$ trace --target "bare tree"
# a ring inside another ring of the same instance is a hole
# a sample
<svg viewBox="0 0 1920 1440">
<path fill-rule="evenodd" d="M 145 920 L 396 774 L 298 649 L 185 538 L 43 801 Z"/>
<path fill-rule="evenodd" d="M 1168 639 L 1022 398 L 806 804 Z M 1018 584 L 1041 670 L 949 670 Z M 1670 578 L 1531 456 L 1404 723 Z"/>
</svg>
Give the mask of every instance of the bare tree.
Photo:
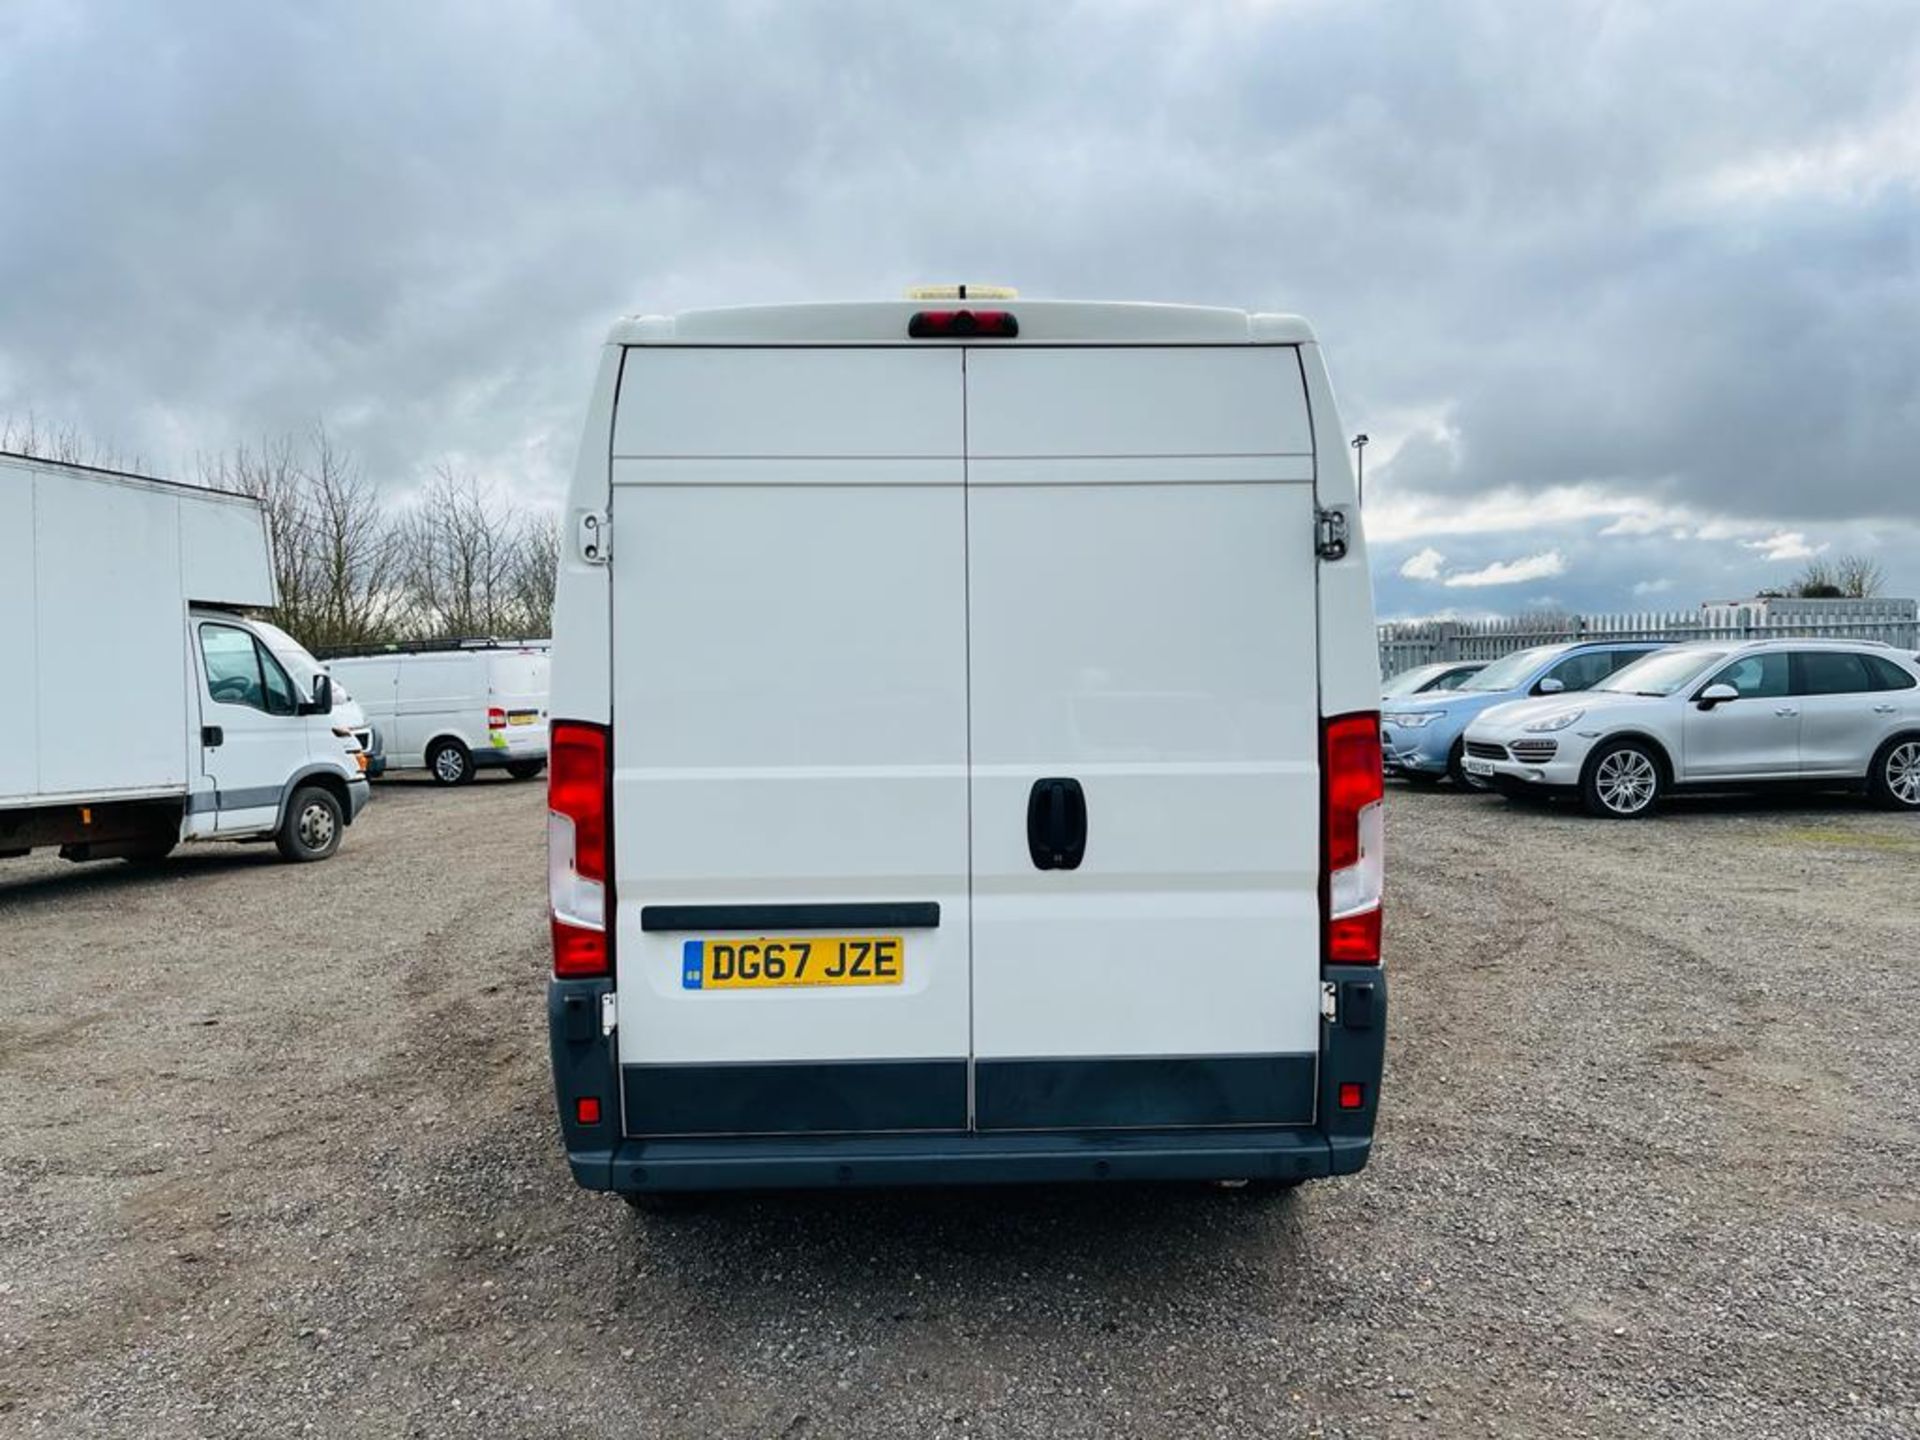
<svg viewBox="0 0 1920 1440">
<path fill-rule="evenodd" d="M 317 583 L 309 545 L 309 505 L 305 480 L 297 460 L 292 436 L 265 439 L 257 451 L 244 444 L 199 462 L 200 479 L 211 487 L 250 497 L 262 503 L 271 545 L 279 603 L 275 613 L 283 628 L 310 644 L 318 616 Z"/>
<path fill-rule="evenodd" d="M 309 648 L 320 649 L 392 638 L 402 603 L 397 574 L 399 539 L 395 520 L 350 455 L 335 444 L 321 425 L 302 440 L 287 435 L 268 439 L 256 450 L 244 445 L 200 463 L 202 483 L 261 501 L 272 546 L 279 600 L 274 619 Z"/>
<path fill-rule="evenodd" d="M 1833 563 L 1833 579 L 1843 596 L 1850 598 L 1871 598 L 1880 594 L 1884 586 L 1884 573 L 1879 563 L 1867 556 L 1855 553 L 1838 557 Z"/>
<path fill-rule="evenodd" d="M 425 635 L 464 636 L 504 634 L 508 627 L 518 516 L 510 504 L 495 504 L 472 476 L 461 477 L 448 462 L 442 462 L 404 521 L 404 573 L 412 627 Z"/>
<path fill-rule="evenodd" d="M 399 552 L 399 532 L 372 484 L 353 461 L 333 443 L 323 427 L 317 425 L 310 438 L 311 468 L 305 473 L 305 549 L 315 593 L 313 643 L 325 646 L 353 644 L 388 638 L 400 600 L 396 585 Z"/>
<path fill-rule="evenodd" d="M 1815 558 L 1808 561 L 1796 579 L 1787 588 L 1787 594 L 1797 598 L 1822 599 L 1844 597 L 1834 566 L 1825 560 Z"/>
<path fill-rule="evenodd" d="M 70 425 L 44 427 L 31 409 L 22 421 L 10 416 L 0 423 L 0 450 L 32 458 L 107 468 L 139 468 L 139 457 L 125 460 L 112 448 L 85 437 L 77 427 Z"/>
<path fill-rule="evenodd" d="M 510 634 L 522 639 L 551 635 L 555 586 L 560 550 L 559 517 L 550 511 L 527 516 L 520 526 L 514 549 L 514 564 L 510 579 L 512 616 Z"/>
</svg>

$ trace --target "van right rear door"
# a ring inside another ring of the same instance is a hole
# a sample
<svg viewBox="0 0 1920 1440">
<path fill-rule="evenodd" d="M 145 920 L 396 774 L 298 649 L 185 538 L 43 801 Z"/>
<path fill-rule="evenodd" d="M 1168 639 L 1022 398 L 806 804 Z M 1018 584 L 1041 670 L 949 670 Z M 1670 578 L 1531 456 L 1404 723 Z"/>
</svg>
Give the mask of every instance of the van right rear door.
<svg viewBox="0 0 1920 1440">
<path fill-rule="evenodd" d="M 1312 443 L 1300 367 L 1290 347 L 1006 348 L 967 351 L 969 656 L 972 788 L 974 1126 L 986 1130 L 1307 1124 L 1312 1121 L 1319 1035 L 1319 711 Z"/>
</svg>

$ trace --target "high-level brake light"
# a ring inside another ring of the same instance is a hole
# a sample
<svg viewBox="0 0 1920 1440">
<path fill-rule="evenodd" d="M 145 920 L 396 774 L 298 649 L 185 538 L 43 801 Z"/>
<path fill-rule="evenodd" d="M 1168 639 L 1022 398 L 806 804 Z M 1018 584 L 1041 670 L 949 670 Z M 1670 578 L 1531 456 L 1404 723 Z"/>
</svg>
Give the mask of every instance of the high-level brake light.
<svg viewBox="0 0 1920 1440">
<path fill-rule="evenodd" d="M 919 311 L 912 316 L 909 325 L 909 337 L 918 339 L 941 338 L 1016 338 L 1019 332 L 1017 318 L 1008 310 L 955 310 Z"/>
<path fill-rule="evenodd" d="M 549 746 L 549 878 L 554 974 L 563 978 L 603 976 L 611 972 L 612 949 L 609 936 L 608 837 L 610 738 L 605 727 L 580 721 L 557 720 L 552 723 Z"/>
<path fill-rule="evenodd" d="M 1326 905 L 1325 960 L 1333 964 L 1379 964 L 1381 956 L 1384 827 L 1382 759 L 1378 712 L 1360 712 L 1327 719 L 1324 724 L 1323 767 L 1323 883 Z"/>
</svg>

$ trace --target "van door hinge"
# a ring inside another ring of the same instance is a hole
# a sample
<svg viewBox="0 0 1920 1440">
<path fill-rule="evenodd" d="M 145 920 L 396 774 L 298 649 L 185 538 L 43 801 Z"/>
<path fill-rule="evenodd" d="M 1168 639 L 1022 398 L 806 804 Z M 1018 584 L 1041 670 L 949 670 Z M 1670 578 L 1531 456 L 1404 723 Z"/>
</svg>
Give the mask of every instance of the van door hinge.
<svg viewBox="0 0 1920 1440">
<path fill-rule="evenodd" d="M 587 563 L 601 565 L 609 563 L 611 556 L 611 528 L 609 516 L 605 512 L 591 511 L 581 514 L 578 521 L 577 540 L 581 556 Z"/>
<path fill-rule="evenodd" d="M 609 991 L 601 994 L 600 1005 L 600 1018 L 602 1036 L 612 1036 L 617 1028 L 617 1001 L 615 992 Z"/>
<path fill-rule="evenodd" d="M 1345 510 L 1316 509 L 1316 554 L 1323 561 L 1339 561 L 1347 556 L 1349 548 L 1349 522 Z"/>
<path fill-rule="evenodd" d="M 1338 1013 L 1338 988 L 1334 982 L 1323 982 L 1321 988 L 1320 1011 L 1324 1020 L 1330 1024 L 1337 1021 Z"/>
</svg>

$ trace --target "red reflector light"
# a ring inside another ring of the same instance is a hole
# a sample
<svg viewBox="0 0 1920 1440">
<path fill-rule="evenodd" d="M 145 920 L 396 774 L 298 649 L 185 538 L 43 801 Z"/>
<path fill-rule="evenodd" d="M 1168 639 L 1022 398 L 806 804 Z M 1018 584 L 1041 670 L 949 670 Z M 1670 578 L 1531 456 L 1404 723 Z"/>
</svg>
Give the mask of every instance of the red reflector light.
<svg viewBox="0 0 1920 1440">
<path fill-rule="evenodd" d="M 921 311 L 912 316 L 909 326 L 909 338 L 1015 338 L 1019 332 L 1017 318 L 1011 312 L 994 310 L 963 310 L 949 311 Z"/>
<path fill-rule="evenodd" d="M 605 975 L 609 972 L 607 935 L 604 930 L 573 924 L 555 917 L 551 923 L 553 950 L 553 968 L 555 976 L 561 978 L 587 978 Z"/>
<path fill-rule="evenodd" d="M 488 729 L 493 730 L 506 728 L 507 722 L 506 710 L 499 708 L 488 708 Z"/>
<path fill-rule="evenodd" d="M 1347 1110 L 1355 1110 L 1364 1108 L 1366 1102 L 1364 1084 L 1357 1082 L 1343 1082 L 1338 1085 L 1337 1098 L 1338 1109 Z"/>
<path fill-rule="evenodd" d="M 1377 905 L 1372 909 L 1357 915 L 1334 918 L 1329 922 L 1327 932 L 1327 959 L 1330 964 L 1375 964 L 1379 962 L 1381 951 L 1381 911 Z"/>
<path fill-rule="evenodd" d="M 601 1100 L 597 1097 L 577 1097 L 576 1102 L 576 1119 L 578 1123 L 588 1125 L 599 1124 L 601 1117 Z"/>
</svg>

